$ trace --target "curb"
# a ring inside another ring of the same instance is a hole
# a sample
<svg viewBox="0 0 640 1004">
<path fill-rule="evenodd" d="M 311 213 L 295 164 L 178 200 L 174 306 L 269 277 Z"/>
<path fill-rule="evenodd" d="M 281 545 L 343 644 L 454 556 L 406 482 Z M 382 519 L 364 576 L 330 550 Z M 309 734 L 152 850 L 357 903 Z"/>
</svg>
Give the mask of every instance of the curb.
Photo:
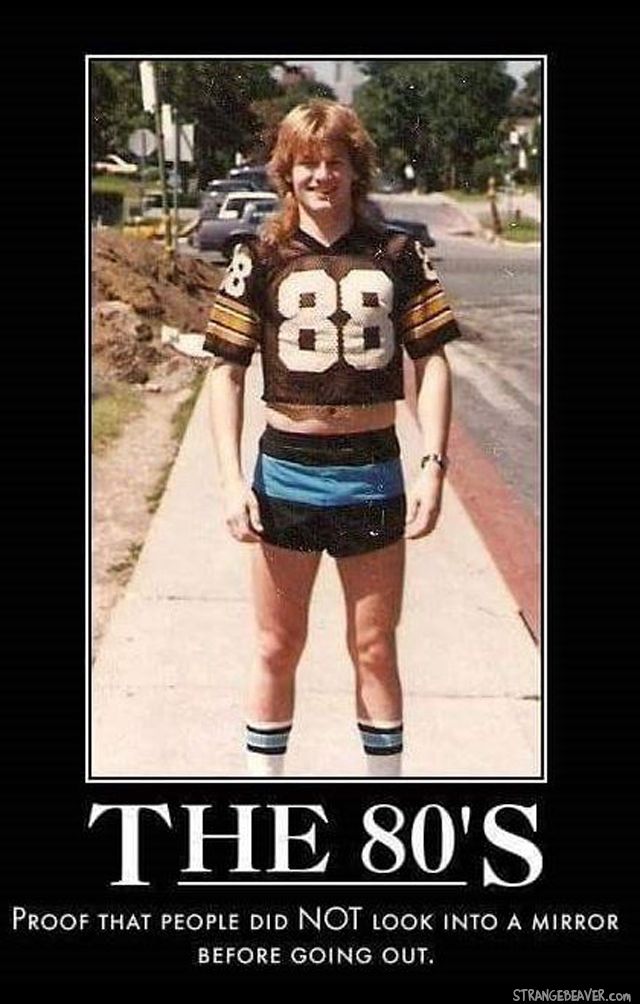
<svg viewBox="0 0 640 1004">
<path fill-rule="evenodd" d="M 496 466 L 475 443 L 474 439 L 459 420 L 454 419 L 451 426 L 449 451 L 454 459 L 449 471 L 449 477 L 458 496 L 478 530 L 517 603 L 520 614 L 534 640 L 540 644 L 540 534 L 538 523 L 503 479 Z"/>
<path fill-rule="evenodd" d="M 451 423 L 448 450 L 451 460 L 447 476 L 457 496 L 475 526 L 514 599 L 521 617 L 536 644 L 540 643 L 540 533 L 538 523 L 513 490 L 504 480 L 497 466 L 478 445 L 461 421 L 454 417 Z M 414 422 L 417 422 L 416 388 L 412 368 L 405 358 L 405 400 Z"/>
</svg>

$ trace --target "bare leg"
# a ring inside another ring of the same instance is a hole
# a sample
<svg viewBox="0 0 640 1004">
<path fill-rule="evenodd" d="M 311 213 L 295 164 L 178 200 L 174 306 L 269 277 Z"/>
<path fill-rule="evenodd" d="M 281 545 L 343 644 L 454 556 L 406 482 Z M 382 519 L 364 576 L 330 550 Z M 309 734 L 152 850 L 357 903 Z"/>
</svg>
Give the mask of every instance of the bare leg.
<svg viewBox="0 0 640 1004">
<path fill-rule="evenodd" d="M 402 695 L 397 663 L 396 630 L 401 611 L 405 558 L 405 541 L 401 540 L 387 547 L 366 554 L 337 560 L 338 568 L 344 591 L 347 613 L 347 643 L 356 674 L 356 711 L 360 725 L 378 730 L 389 737 L 402 723 Z M 366 757 L 368 772 L 375 776 L 397 776 L 400 772 L 400 753 L 383 756 L 371 755 Z M 388 740 L 377 734 L 376 738 L 380 744 Z"/>
<path fill-rule="evenodd" d="M 395 632 L 400 617 L 404 576 L 405 542 L 401 540 L 394 544 L 365 554 L 336 560 L 344 591 L 347 613 L 347 643 L 356 673 L 356 700 L 358 717 L 363 720 L 395 721 L 402 718 L 401 686 L 398 673 Z"/>
<path fill-rule="evenodd" d="M 303 553 L 262 543 L 253 547 L 252 574 L 253 590 L 258 632 L 258 653 L 249 677 L 248 714 L 249 721 L 279 723 L 291 721 L 293 715 L 295 671 L 306 642 L 309 603 L 321 556 L 319 552 Z"/>
</svg>

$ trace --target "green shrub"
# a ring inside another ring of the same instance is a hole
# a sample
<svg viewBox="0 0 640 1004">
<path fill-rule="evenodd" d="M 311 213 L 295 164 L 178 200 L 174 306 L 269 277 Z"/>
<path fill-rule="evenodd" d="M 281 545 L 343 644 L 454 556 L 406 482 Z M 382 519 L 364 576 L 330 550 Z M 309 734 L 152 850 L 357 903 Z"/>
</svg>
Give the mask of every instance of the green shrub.
<svg viewBox="0 0 640 1004">
<path fill-rule="evenodd" d="M 97 222 L 99 218 L 104 225 L 113 226 L 117 226 L 121 224 L 123 219 L 124 197 L 121 191 L 97 191 L 92 189 L 91 202 L 91 214 L 92 222 Z"/>
<path fill-rule="evenodd" d="M 508 241 L 525 243 L 540 241 L 540 224 L 534 219 L 516 212 L 510 216 L 505 213 L 502 214 L 502 238 Z M 492 229 L 492 220 L 489 214 L 480 217 L 481 224 L 488 229 Z"/>
<path fill-rule="evenodd" d="M 184 192 L 179 195 L 178 203 L 179 207 L 188 208 L 198 208 L 200 203 L 200 197 L 199 192 Z"/>
<path fill-rule="evenodd" d="M 493 175 L 497 185 L 501 185 L 503 178 L 501 168 L 494 157 L 485 157 L 475 162 L 471 172 L 471 186 L 474 191 L 485 193 L 487 189 L 489 178 Z"/>
<path fill-rule="evenodd" d="M 126 196 L 131 188 L 132 183 L 130 178 L 116 175 L 103 174 L 92 177 L 91 187 L 92 193 L 97 192 L 118 192 Z"/>
</svg>

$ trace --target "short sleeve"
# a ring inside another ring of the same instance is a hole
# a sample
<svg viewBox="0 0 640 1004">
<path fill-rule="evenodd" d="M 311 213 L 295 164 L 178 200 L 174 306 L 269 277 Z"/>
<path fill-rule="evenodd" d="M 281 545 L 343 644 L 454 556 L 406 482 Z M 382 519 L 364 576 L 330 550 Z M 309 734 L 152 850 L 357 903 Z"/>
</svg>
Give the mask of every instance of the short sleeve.
<svg viewBox="0 0 640 1004">
<path fill-rule="evenodd" d="M 400 296 L 398 306 L 398 328 L 401 339 L 411 357 L 415 359 L 427 355 L 446 343 L 461 336 L 461 333 L 440 280 L 429 259 L 427 250 L 420 242 L 409 239 L 398 258 L 397 265 L 399 276 Z"/>
<path fill-rule="evenodd" d="M 231 362 L 246 366 L 250 364 L 252 356 L 260 341 L 262 324 L 260 314 L 259 278 L 260 266 L 254 250 L 247 244 L 238 244 L 234 249 L 233 256 L 211 307 L 203 349 Z"/>
</svg>

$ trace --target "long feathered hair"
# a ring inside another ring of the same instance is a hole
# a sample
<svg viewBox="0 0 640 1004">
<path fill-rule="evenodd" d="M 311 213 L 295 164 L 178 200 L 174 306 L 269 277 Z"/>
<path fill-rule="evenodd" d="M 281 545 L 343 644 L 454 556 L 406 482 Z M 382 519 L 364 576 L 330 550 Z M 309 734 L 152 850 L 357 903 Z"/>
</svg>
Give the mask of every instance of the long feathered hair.
<svg viewBox="0 0 640 1004">
<path fill-rule="evenodd" d="M 282 201 L 282 209 L 262 228 L 261 237 L 269 249 L 276 250 L 285 243 L 296 229 L 299 222 L 298 207 L 292 191 L 292 171 L 295 159 L 299 155 L 315 154 L 322 145 L 332 142 L 345 143 L 355 174 L 352 190 L 354 218 L 368 220 L 366 197 L 371 187 L 376 166 L 374 144 L 355 112 L 347 106 L 325 99 L 313 99 L 292 109 L 281 122 L 268 165 L 269 175 Z"/>
</svg>

